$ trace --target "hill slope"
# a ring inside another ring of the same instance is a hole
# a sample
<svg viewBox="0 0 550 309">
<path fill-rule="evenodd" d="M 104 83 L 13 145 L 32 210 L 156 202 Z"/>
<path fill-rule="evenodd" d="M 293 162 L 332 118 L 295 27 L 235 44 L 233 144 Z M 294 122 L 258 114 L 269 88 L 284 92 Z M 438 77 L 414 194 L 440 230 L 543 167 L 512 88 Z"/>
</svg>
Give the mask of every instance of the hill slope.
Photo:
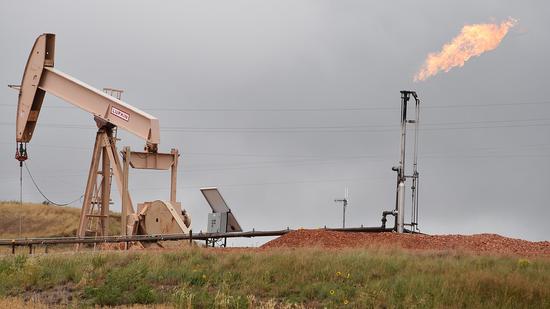
<svg viewBox="0 0 550 309">
<path fill-rule="evenodd" d="M 80 209 L 71 207 L 63 207 L 29 203 L 25 203 L 21 206 L 18 202 L 0 202 L 0 238 L 36 237 L 71 236 L 75 236 L 78 224 L 80 213 Z M 112 213 L 109 226 L 110 234 L 119 233 L 120 229 L 120 214 Z M 19 232 L 20 220 L 21 222 L 21 236 Z"/>
</svg>

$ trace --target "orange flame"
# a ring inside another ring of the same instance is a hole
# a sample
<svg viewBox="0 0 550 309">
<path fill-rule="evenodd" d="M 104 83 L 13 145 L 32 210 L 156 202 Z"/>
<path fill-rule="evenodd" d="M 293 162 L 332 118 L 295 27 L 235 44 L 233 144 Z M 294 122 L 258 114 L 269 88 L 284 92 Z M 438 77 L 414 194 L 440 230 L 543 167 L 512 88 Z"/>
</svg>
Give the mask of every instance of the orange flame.
<svg viewBox="0 0 550 309">
<path fill-rule="evenodd" d="M 510 17 L 499 25 L 497 24 L 479 24 L 467 25 L 463 27 L 460 34 L 449 43 L 445 44 L 439 53 L 430 53 L 422 67 L 414 77 L 414 81 L 422 81 L 431 76 L 435 75 L 441 71 L 447 72 L 454 67 L 462 67 L 472 56 L 478 56 L 487 51 L 495 49 L 506 35 L 511 27 L 517 25 L 517 20 Z"/>
</svg>

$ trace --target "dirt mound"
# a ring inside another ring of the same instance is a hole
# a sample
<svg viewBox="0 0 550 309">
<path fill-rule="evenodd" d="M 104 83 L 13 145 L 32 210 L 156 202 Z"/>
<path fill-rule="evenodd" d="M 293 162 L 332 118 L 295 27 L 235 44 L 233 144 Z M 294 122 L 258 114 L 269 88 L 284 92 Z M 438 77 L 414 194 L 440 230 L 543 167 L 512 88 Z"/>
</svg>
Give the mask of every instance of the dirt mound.
<svg viewBox="0 0 550 309">
<path fill-rule="evenodd" d="M 435 235 L 413 234 L 381 233 L 353 232 L 342 232 L 326 230 L 308 230 L 302 229 L 286 234 L 265 244 L 260 248 L 276 248 L 287 247 L 291 248 L 304 247 L 340 248 L 349 247 L 398 247 L 407 249 L 430 250 L 463 250 L 481 253 L 515 254 L 525 256 L 550 256 L 550 241 L 534 242 L 509 238 L 494 234 L 479 234 L 467 236 L 463 235 Z"/>
</svg>

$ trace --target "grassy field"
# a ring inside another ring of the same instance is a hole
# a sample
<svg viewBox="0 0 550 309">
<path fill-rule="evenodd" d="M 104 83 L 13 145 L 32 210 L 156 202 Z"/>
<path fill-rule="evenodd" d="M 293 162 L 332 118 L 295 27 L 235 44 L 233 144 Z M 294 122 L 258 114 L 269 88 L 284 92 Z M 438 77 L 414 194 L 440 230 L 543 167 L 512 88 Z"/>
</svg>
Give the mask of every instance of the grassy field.
<svg viewBox="0 0 550 309">
<path fill-rule="evenodd" d="M 80 213 L 80 208 L 64 207 L 27 203 L 21 205 L 16 202 L 4 201 L 0 203 L 0 233 L 0 238 L 38 237 L 69 236 L 75 236 L 78 225 Z M 111 234 L 119 234 L 120 230 L 120 214 L 113 213 L 110 220 L 109 229 Z M 21 236 L 19 233 L 19 224 L 21 218 Z"/>
<path fill-rule="evenodd" d="M 0 257 L 0 294 L 7 304 L 24 304 L 22 299 L 34 299 L 43 304 L 57 303 L 75 305 L 162 304 L 181 308 L 316 307 L 395 308 L 435 307 L 458 308 L 550 308 L 550 259 L 521 259 L 510 257 L 478 256 L 458 252 L 414 253 L 398 250 L 354 249 L 335 251 L 316 249 L 274 250 L 216 250 L 200 248 L 189 248 L 170 252 L 119 252 L 54 254 L 31 256 L 20 255 Z"/>
<path fill-rule="evenodd" d="M 416 252 L 394 249 L 348 249 L 340 250 L 314 249 L 227 249 L 185 248 L 171 251 L 89 252 L 73 253 L 72 246 L 56 247 L 60 252 L 32 255 L 0 255 L 0 308 L 47 308 L 53 305 L 68 306 L 105 306 L 128 305 L 142 309 L 153 304 L 159 308 L 310 308 L 339 307 L 362 308 L 442 308 L 550 308 L 550 259 L 482 256 L 461 252 Z M 19 236 L 19 216 L 23 223 L 22 237 L 53 236 L 74 236 L 78 223 L 80 209 L 33 204 L 0 203 L 0 238 L 14 238 Z M 120 216 L 115 215 L 111 222 L 111 233 L 118 233 Z M 18 248 L 18 253 L 25 253 L 27 248 Z"/>
</svg>

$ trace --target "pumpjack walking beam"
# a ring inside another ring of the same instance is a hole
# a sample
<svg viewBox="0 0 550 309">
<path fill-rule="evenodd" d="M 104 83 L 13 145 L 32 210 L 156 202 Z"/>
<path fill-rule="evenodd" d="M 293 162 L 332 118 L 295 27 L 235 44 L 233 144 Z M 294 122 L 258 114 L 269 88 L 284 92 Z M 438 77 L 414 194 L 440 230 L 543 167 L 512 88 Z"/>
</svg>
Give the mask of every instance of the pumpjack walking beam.
<svg viewBox="0 0 550 309">
<path fill-rule="evenodd" d="M 148 151 L 156 152 L 160 139 L 159 121 L 155 117 L 82 82 L 77 79 L 54 68 L 55 34 L 42 34 L 35 42 L 27 63 L 20 88 L 16 128 L 16 140 L 20 143 L 27 143 L 31 140 L 38 118 L 46 91 L 92 114 L 98 120 L 104 123 L 108 123 L 132 133 L 146 141 Z"/>
</svg>

